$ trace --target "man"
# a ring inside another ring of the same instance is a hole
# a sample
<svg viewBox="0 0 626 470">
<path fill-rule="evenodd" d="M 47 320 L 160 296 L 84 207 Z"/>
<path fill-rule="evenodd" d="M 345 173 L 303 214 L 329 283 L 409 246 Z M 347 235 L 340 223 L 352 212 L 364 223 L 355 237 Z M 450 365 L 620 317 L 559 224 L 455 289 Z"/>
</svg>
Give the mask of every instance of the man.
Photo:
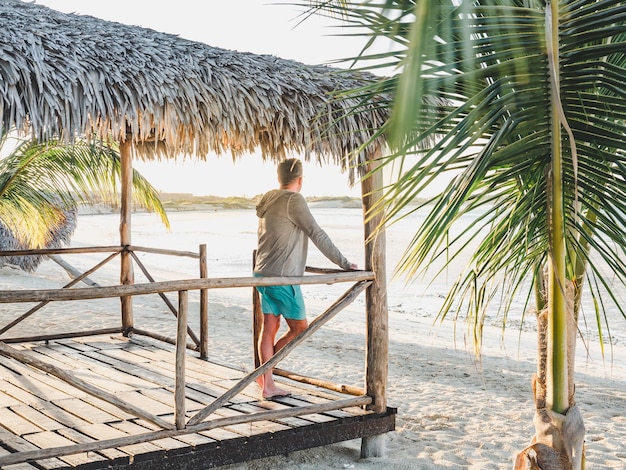
<svg viewBox="0 0 626 470">
<path fill-rule="evenodd" d="M 293 158 L 282 161 L 277 168 L 279 188 L 266 193 L 261 200 L 256 209 L 259 218 L 258 233 L 258 245 L 254 270 L 254 276 L 303 276 L 305 269 L 309 238 L 329 260 L 344 269 L 357 269 L 357 265 L 348 261 L 319 226 L 312 215 L 304 198 L 300 193 L 303 184 L 302 165 L 300 160 Z M 264 320 L 259 341 L 259 351 L 261 362 L 265 363 L 277 352 L 308 327 L 302 293 L 299 285 L 276 286 L 257 287 L 260 294 Z M 264 398 L 289 395 L 288 391 L 279 388 L 275 385 L 271 369 L 256 381 L 262 389 Z M 288 330 L 276 341 L 281 315 L 286 319 Z"/>
</svg>

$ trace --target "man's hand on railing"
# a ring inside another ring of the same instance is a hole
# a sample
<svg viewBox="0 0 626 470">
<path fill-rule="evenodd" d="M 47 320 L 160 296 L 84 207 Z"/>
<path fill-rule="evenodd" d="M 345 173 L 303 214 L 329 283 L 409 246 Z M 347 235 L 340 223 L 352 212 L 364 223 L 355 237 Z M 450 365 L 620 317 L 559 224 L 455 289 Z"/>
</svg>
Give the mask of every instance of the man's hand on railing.
<svg viewBox="0 0 626 470">
<path fill-rule="evenodd" d="M 324 268 L 318 267 L 306 266 L 305 271 L 309 273 L 326 274 L 336 273 L 340 273 L 348 271 L 348 270 L 337 268 Z M 358 266 L 354 263 L 350 263 L 350 267 L 349 270 L 358 270 Z"/>
</svg>

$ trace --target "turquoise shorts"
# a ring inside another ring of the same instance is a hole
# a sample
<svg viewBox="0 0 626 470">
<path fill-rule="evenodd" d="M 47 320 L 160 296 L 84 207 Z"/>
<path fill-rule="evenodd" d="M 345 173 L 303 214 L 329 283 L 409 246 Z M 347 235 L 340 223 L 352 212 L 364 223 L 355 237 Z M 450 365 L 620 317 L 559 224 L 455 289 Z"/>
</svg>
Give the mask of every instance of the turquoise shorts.
<svg viewBox="0 0 626 470">
<path fill-rule="evenodd" d="M 301 320 L 306 320 L 306 314 L 303 296 L 301 290 L 300 285 L 282 285 L 280 286 L 257 286 L 256 288 L 261 296 L 262 313 L 266 314 L 281 315 L 286 319 Z"/>
</svg>

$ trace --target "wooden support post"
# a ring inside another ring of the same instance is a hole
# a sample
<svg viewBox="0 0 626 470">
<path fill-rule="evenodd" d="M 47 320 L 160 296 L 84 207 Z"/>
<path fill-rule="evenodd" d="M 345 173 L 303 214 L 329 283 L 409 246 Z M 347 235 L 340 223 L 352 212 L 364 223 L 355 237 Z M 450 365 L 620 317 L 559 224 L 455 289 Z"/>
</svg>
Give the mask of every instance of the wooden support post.
<svg viewBox="0 0 626 470">
<path fill-rule="evenodd" d="M 128 139 L 120 143 L 121 173 L 121 200 L 120 223 L 120 242 L 121 246 L 126 247 L 131 245 L 131 224 L 132 202 L 132 168 L 131 143 Z M 123 296 L 119 298 L 121 302 L 122 329 L 126 337 L 132 329 L 133 325 L 133 321 L 132 296 Z M 120 283 L 123 285 L 134 284 L 134 275 L 131 254 L 125 250 L 121 254 L 121 263 Z"/>
<path fill-rule="evenodd" d="M 256 287 L 252 287 L 253 324 L 253 348 L 254 366 L 256 370 L 261 364 L 259 349 L 259 340 L 261 332 L 261 328 L 263 323 L 263 314 L 261 306 L 261 302 L 259 293 Z M 254 268 L 256 258 L 256 249 L 253 252 L 253 259 L 252 264 Z"/>
<path fill-rule="evenodd" d="M 208 289 L 200 289 L 200 314 L 199 312 L 200 320 L 200 357 L 204 359 L 208 359 Z M 205 280 L 208 276 L 207 257 L 207 248 L 206 244 L 201 244 L 199 247 L 199 260 L 200 278 Z"/>
<path fill-rule="evenodd" d="M 382 197 L 383 179 L 382 168 L 362 179 L 362 196 L 365 221 L 364 226 L 365 250 L 365 269 L 376 272 L 374 282 L 368 287 L 365 294 L 366 300 L 366 382 L 365 386 L 367 395 L 371 397 L 374 402 L 368 408 L 378 413 L 384 413 L 387 407 L 386 396 L 388 369 L 388 312 L 386 282 L 386 238 L 384 228 L 380 227 L 383 217 L 381 213 L 372 217 L 370 211 Z M 385 436 L 384 434 L 362 438 L 361 458 L 384 456 L 385 452 Z M 378 163 L 372 158 L 366 168 L 367 174 L 378 168 Z"/>
<path fill-rule="evenodd" d="M 176 354 L 175 375 L 175 421 L 176 429 L 183 429 L 185 425 L 185 369 L 186 343 L 188 308 L 188 291 L 183 290 L 178 293 L 179 301 L 177 323 Z"/>
</svg>

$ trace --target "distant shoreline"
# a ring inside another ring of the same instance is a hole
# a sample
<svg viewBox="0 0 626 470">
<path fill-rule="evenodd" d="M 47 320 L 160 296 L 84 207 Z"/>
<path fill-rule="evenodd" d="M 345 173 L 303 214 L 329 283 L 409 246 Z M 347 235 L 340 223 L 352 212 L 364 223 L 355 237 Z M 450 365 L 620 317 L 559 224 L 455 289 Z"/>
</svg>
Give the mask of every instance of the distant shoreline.
<svg viewBox="0 0 626 470">
<path fill-rule="evenodd" d="M 161 193 L 159 195 L 166 212 L 201 211 L 210 210 L 230 210 L 255 209 L 256 205 L 262 196 L 261 194 L 251 198 L 243 197 L 195 196 L 191 194 L 179 193 Z M 360 198 L 345 196 L 313 196 L 305 198 L 311 207 L 336 208 L 362 208 L 362 203 Z M 80 205 L 79 210 L 79 215 L 89 215 L 113 213 L 117 213 L 120 208 L 102 204 L 93 204 L 91 205 Z M 141 208 L 135 208 L 132 212 L 146 212 Z"/>
</svg>

